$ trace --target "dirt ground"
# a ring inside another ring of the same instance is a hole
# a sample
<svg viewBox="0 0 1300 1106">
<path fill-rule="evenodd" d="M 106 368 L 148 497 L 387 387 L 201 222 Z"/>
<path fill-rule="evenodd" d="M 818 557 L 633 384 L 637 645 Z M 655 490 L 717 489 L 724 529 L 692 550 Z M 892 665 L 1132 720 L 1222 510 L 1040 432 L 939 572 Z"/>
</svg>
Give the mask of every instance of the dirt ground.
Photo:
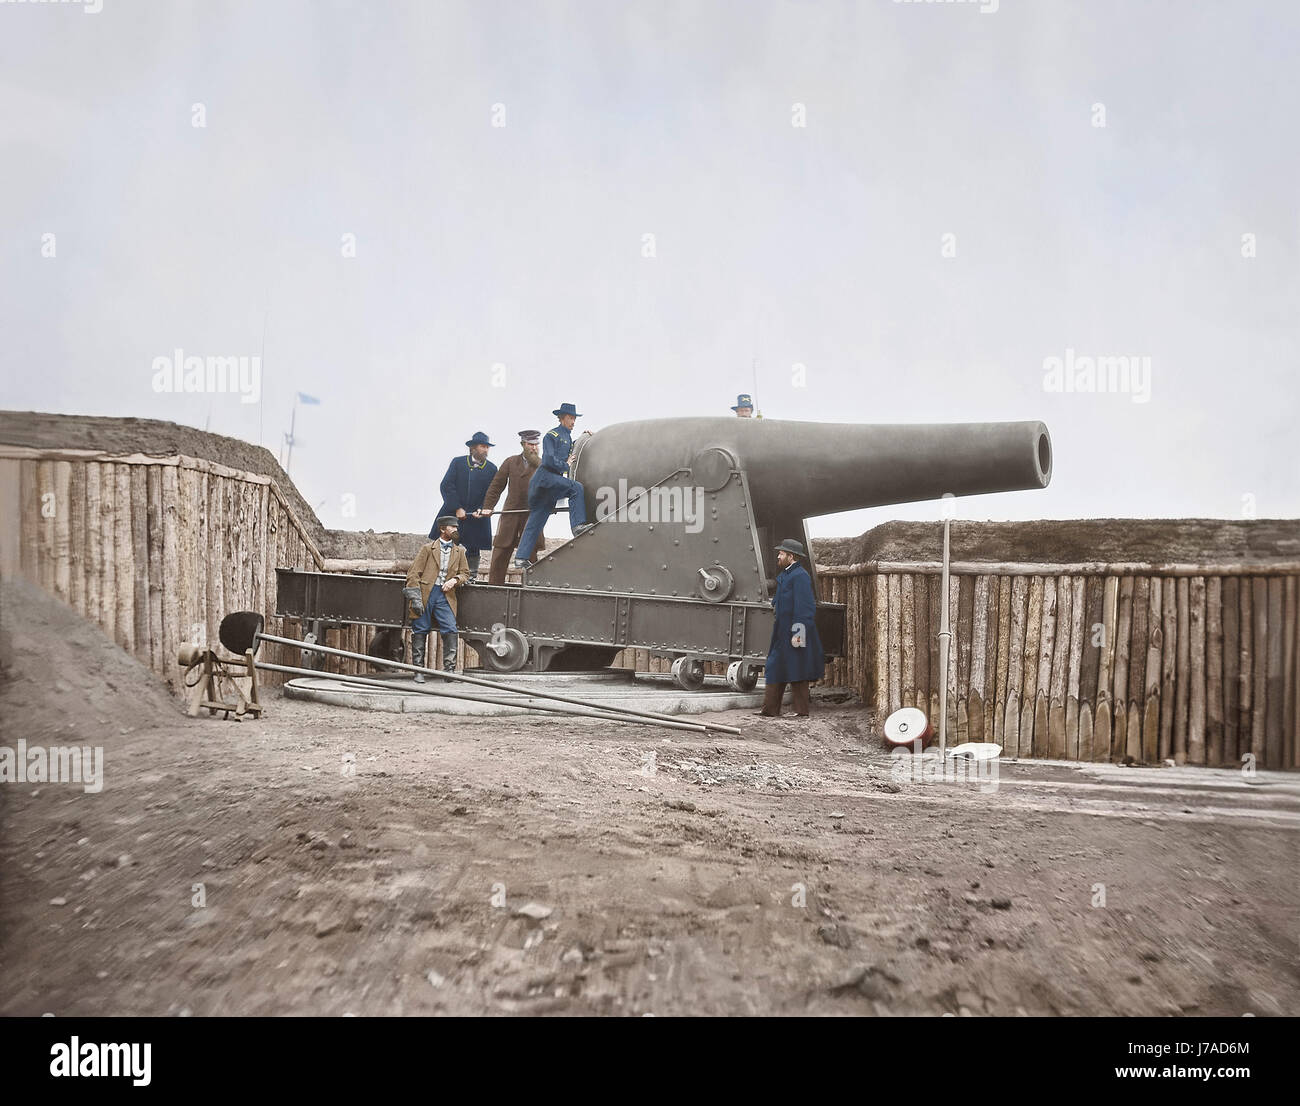
<svg viewBox="0 0 1300 1106">
<path fill-rule="evenodd" d="M 1295 1015 L 1300 1012 L 1300 780 L 1280 774 L 1005 762 L 994 783 L 900 779 L 860 706 L 824 706 L 810 722 L 762 720 L 740 711 L 716 717 L 743 730 L 741 738 L 605 723 L 361 713 L 270 696 L 265 720 L 189 719 L 147 692 L 155 677 L 110 646 L 98 657 L 57 603 L 7 589 L 0 741 L 102 745 L 106 780 L 99 794 L 70 783 L 0 785 L 0 1014 L 879 1014 Z M 85 672 L 58 688 L 50 675 L 78 656 Z M 110 664 L 112 693 L 88 694 Z"/>
</svg>

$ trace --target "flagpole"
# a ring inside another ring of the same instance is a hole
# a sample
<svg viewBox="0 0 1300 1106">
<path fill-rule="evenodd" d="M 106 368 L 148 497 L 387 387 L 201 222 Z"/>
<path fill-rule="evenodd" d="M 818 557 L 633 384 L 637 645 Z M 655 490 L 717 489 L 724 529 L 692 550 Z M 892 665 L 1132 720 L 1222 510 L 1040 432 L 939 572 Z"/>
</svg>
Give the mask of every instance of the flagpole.
<svg viewBox="0 0 1300 1106">
<path fill-rule="evenodd" d="M 292 456 L 296 423 L 296 409 L 298 404 L 297 393 L 295 393 L 295 398 L 291 416 L 291 428 L 288 437 L 288 449 L 286 467 L 286 475 L 290 475 L 291 471 Z"/>
</svg>

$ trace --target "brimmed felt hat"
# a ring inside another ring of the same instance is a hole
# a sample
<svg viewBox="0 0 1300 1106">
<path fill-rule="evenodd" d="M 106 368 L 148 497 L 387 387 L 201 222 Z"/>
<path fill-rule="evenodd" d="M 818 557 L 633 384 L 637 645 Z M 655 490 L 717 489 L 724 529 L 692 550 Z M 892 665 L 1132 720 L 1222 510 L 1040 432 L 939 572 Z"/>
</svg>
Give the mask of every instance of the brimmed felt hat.
<svg viewBox="0 0 1300 1106">
<path fill-rule="evenodd" d="M 753 408 L 752 397 L 748 394 L 739 394 L 737 397 L 737 402 L 735 406 L 731 407 L 731 410 L 736 411 L 740 408 L 744 407 Z"/>
<path fill-rule="evenodd" d="M 785 551 L 795 555 L 801 558 L 806 558 L 807 555 L 803 545 L 799 542 L 793 539 L 785 539 L 774 548 L 778 551 Z"/>
<path fill-rule="evenodd" d="M 439 516 L 435 523 L 435 527 L 439 530 L 445 526 L 451 526 L 458 529 L 460 520 L 454 515 Z"/>
<path fill-rule="evenodd" d="M 465 446 L 472 447 L 476 445 L 485 445 L 493 448 L 495 443 L 491 443 L 486 434 L 481 431 L 476 431 L 470 440 L 466 441 Z"/>
<path fill-rule="evenodd" d="M 539 430 L 522 430 L 518 435 L 521 441 L 525 442 L 536 443 L 540 441 L 541 433 Z"/>
<path fill-rule="evenodd" d="M 555 416 L 560 417 L 566 415 L 570 415 L 576 417 L 582 417 L 577 411 L 575 405 L 571 403 L 562 403 L 559 408 L 552 412 Z"/>
</svg>

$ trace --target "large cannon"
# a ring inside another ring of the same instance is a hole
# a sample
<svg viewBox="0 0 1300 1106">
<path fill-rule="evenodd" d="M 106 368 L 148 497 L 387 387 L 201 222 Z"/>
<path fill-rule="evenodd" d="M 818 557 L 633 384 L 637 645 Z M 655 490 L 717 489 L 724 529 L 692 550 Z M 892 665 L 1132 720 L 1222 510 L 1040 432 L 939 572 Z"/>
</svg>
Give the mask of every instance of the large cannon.
<svg viewBox="0 0 1300 1106">
<path fill-rule="evenodd" d="M 722 418 L 686 418 L 618 423 L 578 440 L 572 475 L 584 485 L 590 529 L 542 558 L 519 586 L 472 585 L 460 595 L 458 617 L 462 633 L 493 670 L 573 670 L 607 666 L 621 649 L 638 648 L 673 660 L 673 676 L 686 689 L 701 685 L 706 661 L 726 662 L 731 685 L 749 690 L 757 680 L 769 646 L 776 567 L 773 546 L 791 536 L 809 548 L 805 518 L 901 502 L 1046 487 L 1051 473 L 1050 437 L 1042 422 L 881 426 Z M 322 598 L 338 587 L 351 608 L 377 606 L 384 617 L 344 619 L 392 626 L 401 619 L 400 587 L 395 577 L 339 580 L 281 569 L 279 613 L 302 617 L 332 617 L 320 608 Z M 837 604 L 818 604 L 818 631 L 828 657 L 843 653 L 844 609 Z M 318 609 L 308 610 L 308 596 L 316 596 Z"/>
</svg>

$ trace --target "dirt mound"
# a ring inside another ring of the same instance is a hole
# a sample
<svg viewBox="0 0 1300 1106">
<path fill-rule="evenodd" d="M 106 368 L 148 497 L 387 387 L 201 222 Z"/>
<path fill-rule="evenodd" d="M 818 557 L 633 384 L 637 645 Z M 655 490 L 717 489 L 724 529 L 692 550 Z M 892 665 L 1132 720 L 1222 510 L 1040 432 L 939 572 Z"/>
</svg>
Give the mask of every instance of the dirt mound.
<svg viewBox="0 0 1300 1106">
<path fill-rule="evenodd" d="M 31 412 L 0 411 L 0 443 L 44 449 L 87 449 L 113 454 L 143 454 L 149 456 L 173 456 L 179 454 L 206 460 L 237 470 L 270 477 L 284 494 L 323 555 L 330 559 L 411 559 L 426 539 L 422 535 L 372 531 L 358 532 L 325 529 L 289 477 L 267 449 L 243 441 L 170 422 L 150 419 L 98 417 Z"/>
<path fill-rule="evenodd" d="M 1089 519 L 1006 522 L 954 521 L 951 526 L 951 558 L 956 561 L 1056 563 L 1102 562 L 1263 563 L 1300 559 L 1300 520 L 1136 519 Z M 818 564 L 845 565 L 876 561 L 936 561 L 942 557 L 942 523 L 896 521 L 883 524 L 855 538 L 816 539 L 811 543 Z"/>
<path fill-rule="evenodd" d="M 412 560 L 428 539 L 426 535 L 389 532 L 326 530 L 320 547 L 325 557 L 349 560 Z"/>
<path fill-rule="evenodd" d="M 0 442 L 36 448 L 97 450 L 112 454 L 140 453 L 150 456 L 173 456 L 179 454 L 204 459 L 233 469 L 270 477 L 289 501 L 300 520 L 318 544 L 325 531 L 316 515 L 271 453 L 265 448 L 233 438 L 166 421 L 135 418 L 114 418 L 31 412 L 0 411 Z"/>
<path fill-rule="evenodd" d="M 41 589 L 21 579 L 0 580 L 0 740 L 11 745 L 21 738 L 32 744 L 52 741 L 65 734 L 74 742 L 96 744 L 91 738 L 169 722 L 182 716 L 181 707 L 161 680 L 87 621 Z"/>
</svg>

